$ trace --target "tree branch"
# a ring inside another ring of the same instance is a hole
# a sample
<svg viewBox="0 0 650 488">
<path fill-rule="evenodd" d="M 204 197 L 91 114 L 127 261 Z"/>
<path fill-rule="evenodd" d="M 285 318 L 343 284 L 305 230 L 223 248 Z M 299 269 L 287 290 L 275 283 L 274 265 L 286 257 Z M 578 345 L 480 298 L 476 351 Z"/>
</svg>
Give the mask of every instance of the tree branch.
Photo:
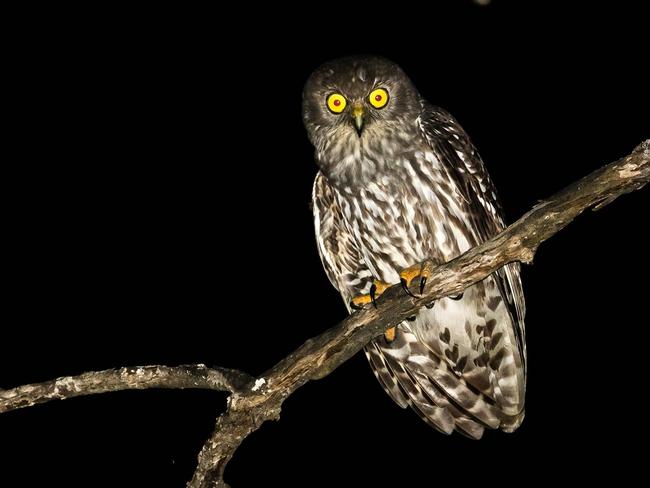
<svg viewBox="0 0 650 488">
<path fill-rule="evenodd" d="M 176 367 L 158 366 L 124 367 L 123 368 L 84 373 L 80 375 L 64 377 L 40 383 L 26 385 L 7 390 L 0 390 L 0 413 L 40 404 L 53 400 L 61 400 L 79 396 L 134 389 L 165 388 L 177 389 L 194 388 L 233 392 L 240 391 L 252 379 L 247 375 L 239 371 L 222 368 L 209 368 L 204 365 L 184 365 Z"/>
<path fill-rule="evenodd" d="M 217 420 L 216 428 L 201 450 L 196 470 L 188 488 L 226 487 L 223 476 L 226 465 L 243 440 L 268 420 L 278 419 L 283 401 L 306 382 L 326 376 L 385 330 L 398 324 L 435 299 L 461 292 L 470 285 L 482 280 L 506 264 L 516 261 L 530 263 L 539 245 L 563 228 L 587 208 L 599 209 L 621 195 L 642 188 L 650 179 L 650 140 L 646 140 L 629 155 L 596 171 L 539 204 L 500 234 L 451 261 L 435 268 L 428 280 L 427 289 L 421 297 L 413 298 L 405 294 L 399 285 L 389 288 L 377 300 L 377 307 L 355 312 L 338 325 L 311 339 L 255 381 L 241 372 L 223 369 L 211 369 L 201 365 L 172 367 L 152 366 L 101 371 L 0 391 L 0 413 L 56 399 L 128 389 L 161 388 L 203 388 L 231 392 L 227 410 Z"/>
<path fill-rule="evenodd" d="M 500 234 L 451 261 L 436 268 L 428 279 L 427 289 L 421 297 L 413 298 L 405 294 L 399 285 L 392 286 L 377 299 L 377 309 L 370 308 L 356 312 L 331 329 L 308 341 L 262 376 L 247 391 L 233 393 L 229 399 L 227 411 L 218 418 L 215 430 L 201 450 L 197 469 L 188 487 L 193 488 L 226 487 L 223 476 L 226 465 L 242 441 L 265 421 L 279 418 L 282 402 L 297 389 L 310 380 L 318 379 L 327 375 L 387 329 L 398 324 L 432 301 L 456 293 L 485 278 L 506 264 L 516 261 L 530 263 L 539 245 L 563 228 L 583 211 L 591 207 L 599 209 L 621 195 L 642 188 L 650 179 L 650 140 L 646 140 L 629 155 L 594 172 L 539 204 Z"/>
</svg>

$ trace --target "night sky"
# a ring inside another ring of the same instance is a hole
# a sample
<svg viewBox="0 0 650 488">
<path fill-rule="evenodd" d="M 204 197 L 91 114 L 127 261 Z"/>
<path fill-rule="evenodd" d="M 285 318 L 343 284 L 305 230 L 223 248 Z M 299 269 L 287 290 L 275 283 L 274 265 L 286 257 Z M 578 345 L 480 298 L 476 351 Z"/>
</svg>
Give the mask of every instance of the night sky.
<svg viewBox="0 0 650 488">
<path fill-rule="evenodd" d="M 510 222 L 565 185 L 626 154 L 650 134 L 647 81 L 648 41 L 641 39 L 641 14 L 607 6 L 570 10 L 550 2 L 496 2 L 484 8 L 468 2 L 441 2 L 435 7 L 369 6 L 357 11 L 342 4 L 323 4 L 313 13 L 293 18 L 279 7 L 245 7 L 245 12 L 191 11 L 106 12 L 53 32 L 35 46 L 18 96 L 25 104 L 12 131 L 20 140 L 23 153 L 15 162 L 24 173 L 7 208 L 3 235 L 5 300 L 0 347 L 0 388 L 125 365 L 205 363 L 261 374 L 307 339 L 338 323 L 347 312 L 322 270 L 315 243 L 309 202 L 316 169 L 301 118 L 301 89 L 307 77 L 322 61 L 357 53 L 381 54 L 399 63 L 428 100 L 449 110 L 470 134 L 491 173 Z M 529 365 L 526 420 L 515 434 L 488 431 L 481 442 L 436 433 L 410 411 L 398 408 L 380 387 L 361 353 L 324 379 L 307 385 L 285 402 L 280 422 L 266 424 L 242 445 L 225 476 L 233 488 L 263 486 L 440 486 L 444 483 L 473 482 L 515 485 L 531 479 L 547 483 L 616 473 L 620 480 L 634 476 L 640 451 L 627 440 L 649 434 L 641 402 L 648 346 L 648 267 L 646 234 L 649 194 L 646 189 L 623 197 L 601 211 L 586 213 L 540 248 L 533 265 L 523 268 Z M 181 487 L 191 477 L 197 454 L 225 405 L 225 393 L 151 390 L 109 394 L 50 404 L 0 415 L 0 486 Z"/>
</svg>

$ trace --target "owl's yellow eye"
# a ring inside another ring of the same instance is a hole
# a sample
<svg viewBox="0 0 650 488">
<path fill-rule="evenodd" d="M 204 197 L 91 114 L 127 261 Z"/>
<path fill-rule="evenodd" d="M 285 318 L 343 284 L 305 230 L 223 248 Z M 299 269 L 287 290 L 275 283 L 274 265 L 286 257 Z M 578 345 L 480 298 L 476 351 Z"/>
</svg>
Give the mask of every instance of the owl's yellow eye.
<svg viewBox="0 0 650 488">
<path fill-rule="evenodd" d="M 327 105 L 330 111 L 337 114 L 342 112 L 345 109 L 347 102 L 344 96 L 338 93 L 334 93 L 329 95 L 327 99 Z"/>
<path fill-rule="evenodd" d="M 389 97 L 388 93 L 385 89 L 377 88 L 370 93 L 369 97 L 369 101 L 372 106 L 378 109 L 383 108 L 388 103 Z"/>
</svg>

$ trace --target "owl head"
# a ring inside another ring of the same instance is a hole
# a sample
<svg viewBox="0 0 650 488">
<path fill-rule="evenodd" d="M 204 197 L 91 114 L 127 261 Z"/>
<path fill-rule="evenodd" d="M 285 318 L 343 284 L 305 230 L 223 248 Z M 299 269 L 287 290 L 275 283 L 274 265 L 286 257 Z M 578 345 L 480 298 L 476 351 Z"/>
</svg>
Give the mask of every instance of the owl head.
<svg viewBox="0 0 650 488">
<path fill-rule="evenodd" d="M 396 131 L 405 131 L 412 133 L 412 128 L 421 110 L 420 96 L 412 83 L 398 65 L 384 58 L 371 56 L 354 56 L 327 62 L 314 71 L 306 83 L 303 94 L 303 120 L 311 141 L 319 152 L 337 147 L 345 152 L 354 151 L 361 148 L 375 148 Z"/>
</svg>

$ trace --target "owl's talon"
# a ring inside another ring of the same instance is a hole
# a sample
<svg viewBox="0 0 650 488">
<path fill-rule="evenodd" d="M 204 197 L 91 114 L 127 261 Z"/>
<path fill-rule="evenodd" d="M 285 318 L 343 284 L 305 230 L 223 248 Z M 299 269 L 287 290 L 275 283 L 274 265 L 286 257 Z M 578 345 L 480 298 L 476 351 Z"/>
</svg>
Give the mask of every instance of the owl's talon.
<svg viewBox="0 0 650 488">
<path fill-rule="evenodd" d="M 453 296 L 448 296 L 448 298 L 453 299 L 451 300 L 457 301 L 461 300 L 463 297 L 463 292 L 460 293 Z"/>
<path fill-rule="evenodd" d="M 416 320 L 416 316 L 414 315 L 412 316 L 410 316 L 406 318 L 406 320 L 412 322 Z"/>
<path fill-rule="evenodd" d="M 372 305 L 377 309 L 376 298 L 377 287 L 374 281 L 370 288 L 369 293 L 371 300 Z"/>
<path fill-rule="evenodd" d="M 410 296 L 414 298 L 417 298 L 410 290 L 408 287 L 406 280 L 403 278 L 401 278 L 400 281 L 402 287 L 406 293 Z"/>
<path fill-rule="evenodd" d="M 432 309 L 434 307 L 435 303 L 435 301 L 425 305 L 426 308 L 428 309 Z"/>
<path fill-rule="evenodd" d="M 425 286 L 426 286 L 427 278 L 426 276 L 423 276 L 420 281 L 419 291 L 421 296 L 423 294 Z"/>
</svg>

